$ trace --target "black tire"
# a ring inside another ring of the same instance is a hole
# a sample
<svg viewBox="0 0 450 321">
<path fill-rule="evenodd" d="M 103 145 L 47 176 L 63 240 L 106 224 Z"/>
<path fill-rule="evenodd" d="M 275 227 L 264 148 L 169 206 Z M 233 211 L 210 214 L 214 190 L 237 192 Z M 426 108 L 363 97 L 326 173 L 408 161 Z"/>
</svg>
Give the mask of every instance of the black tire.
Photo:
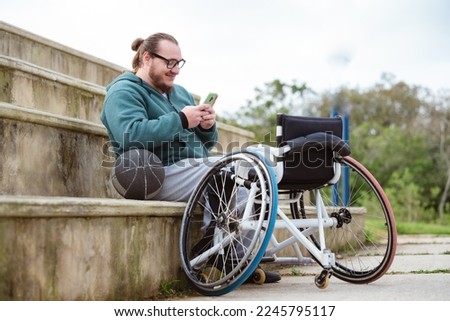
<svg viewBox="0 0 450 321">
<path fill-rule="evenodd" d="M 226 294 L 240 285 L 250 276 L 257 267 L 264 253 L 271 236 L 277 213 L 277 186 L 273 170 L 259 154 L 250 152 L 237 152 L 223 157 L 212 167 L 199 183 L 189 200 L 182 221 L 180 236 L 180 254 L 183 269 L 190 283 L 195 290 L 204 295 L 216 296 Z M 205 223 L 204 218 L 205 213 L 209 213 L 212 219 Z M 253 198 L 250 189 L 256 193 Z"/>
</svg>

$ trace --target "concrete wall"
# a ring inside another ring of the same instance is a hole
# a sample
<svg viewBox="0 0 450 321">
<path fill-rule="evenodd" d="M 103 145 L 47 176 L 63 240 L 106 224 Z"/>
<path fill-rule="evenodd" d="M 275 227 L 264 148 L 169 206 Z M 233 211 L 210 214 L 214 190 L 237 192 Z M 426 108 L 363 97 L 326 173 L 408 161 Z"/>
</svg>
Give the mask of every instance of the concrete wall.
<svg viewBox="0 0 450 321">
<path fill-rule="evenodd" d="M 2 89 L 0 93 L 0 101 L 10 103 L 19 106 L 24 106 L 59 115 L 88 121 L 100 124 L 101 122 L 99 118 L 105 94 L 105 88 L 101 86 L 90 83 L 71 77 L 19 60 L 15 58 L 0 56 L 0 85 Z"/>
<path fill-rule="evenodd" d="M 136 300 L 149 299 L 159 292 L 160 284 L 162 280 L 178 280 L 184 283 L 179 261 L 178 246 L 180 219 L 184 210 L 184 203 L 151 202 L 86 198 L 11 196 L 0 196 L 0 300 Z"/>
<path fill-rule="evenodd" d="M 107 138 L 98 134 L 82 132 L 84 123 L 68 118 L 57 117 L 51 118 L 46 114 L 35 110 L 11 106 L 0 103 L 0 131 L 2 142 L 0 148 L 0 194 L 7 195 L 31 195 L 54 196 L 89 197 L 119 197 L 109 181 L 109 174 L 110 168 L 102 166 L 103 162 L 107 157 L 103 155 L 102 145 L 106 144 Z M 63 128 L 64 120 L 73 128 Z M 88 129 L 103 129 L 99 125 Z M 27 121 L 21 120 L 19 116 L 28 117 Z M 39 122 L 39 120 L 46 120 L 46 122 Z"/>
</svg>

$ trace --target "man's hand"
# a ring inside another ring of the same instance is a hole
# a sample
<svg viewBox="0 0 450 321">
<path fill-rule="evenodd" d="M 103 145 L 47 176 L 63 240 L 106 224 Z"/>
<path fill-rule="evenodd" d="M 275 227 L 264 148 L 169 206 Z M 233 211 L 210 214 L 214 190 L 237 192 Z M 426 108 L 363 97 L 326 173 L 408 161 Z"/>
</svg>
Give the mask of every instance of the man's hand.
<svg viewBox="0 0 450 321">
<path fill-rule="evenodd" d="M 213 109 L 210 105 L 203 104 L 196 106 L 187 106 L 182 109 L 182 111 L 185 115 L 188 121 L 188 128 L 194 128 L 200 125 L 204 129 L 210 129 L 214 125 L 215 121 L 215 113 Z"/>
<path fill-rule="evenodd" d="M 215 112 L 213 108 L 209 105 L 202 105 L 200 106 L 205 106 L 204 109 L 207 113 L 206 115 L 202 117 L 202 121 L 200 121 L 200 126 L 204 129 L 209 129 L 214 126 L 215 122 Z"/>
</svg>

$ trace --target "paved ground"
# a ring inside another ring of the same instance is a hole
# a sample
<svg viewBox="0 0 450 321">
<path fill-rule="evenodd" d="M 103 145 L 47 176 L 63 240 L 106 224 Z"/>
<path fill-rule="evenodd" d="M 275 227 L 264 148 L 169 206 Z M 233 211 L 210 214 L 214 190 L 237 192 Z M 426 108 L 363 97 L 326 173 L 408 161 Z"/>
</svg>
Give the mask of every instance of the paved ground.
<svg viewBox="0 0 450 321">
<path fill-rule="evenodd" d="M 399 236 L 396 257 L 388 273 L 375 282 L 367 285 L 356 285 L 347 283 L 332 277 L 329 286 L 322 290 L 317 288 L 314 284 L 314 275 L 321 271 L 318 265 L 295 267 L 302 272 L 302 276 L 292 276 L 292 267 L 281 270 L 283 277 L 279 283 L 261 285 L 245 284 L 228 294 L 218 297 L 208 297 L 196 295 L 181 298 L 181 300 L 194 301 L 340 301 L 450 301 L 450 237 L 420 236 Z"/>
</svg>

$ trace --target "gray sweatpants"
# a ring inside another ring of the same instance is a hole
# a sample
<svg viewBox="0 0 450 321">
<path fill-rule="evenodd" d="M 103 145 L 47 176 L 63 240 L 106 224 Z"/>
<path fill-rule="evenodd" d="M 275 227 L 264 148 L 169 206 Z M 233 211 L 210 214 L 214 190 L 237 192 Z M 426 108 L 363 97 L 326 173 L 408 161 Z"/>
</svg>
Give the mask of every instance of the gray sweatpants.
<svg viewBox="0 0 450 321">
<path fill-rule="evenodd" d="M 200 181 L 201 179 L 220 157 L 220 156 L 208 157 L 210 158 L 197 159 L 191 158 L 182 160 L 172 165 L 164 167 L 165 169 L 165 178 L 161 189 L 154 199 L 165 201 L 178 201 L 187 202 L 190 196 Z"/>
</svg>

